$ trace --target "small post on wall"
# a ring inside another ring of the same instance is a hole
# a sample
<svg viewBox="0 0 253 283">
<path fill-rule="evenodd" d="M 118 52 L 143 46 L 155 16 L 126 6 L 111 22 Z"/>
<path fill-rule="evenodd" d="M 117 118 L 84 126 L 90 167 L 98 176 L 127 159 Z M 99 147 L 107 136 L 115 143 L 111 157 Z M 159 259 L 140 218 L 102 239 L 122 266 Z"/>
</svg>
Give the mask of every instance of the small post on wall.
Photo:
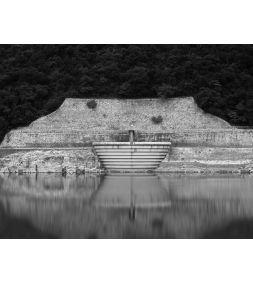
<svg viewBox="0 0 253 283">
<path fill-rule="evenodd" d="M 131 129 L 129 131 L 129 139 L 131 146 L 134 142 L 134 130 L 132 129 L 133 125 L 131 123 L 130 127 L 131 125 Z"/>
</svg>

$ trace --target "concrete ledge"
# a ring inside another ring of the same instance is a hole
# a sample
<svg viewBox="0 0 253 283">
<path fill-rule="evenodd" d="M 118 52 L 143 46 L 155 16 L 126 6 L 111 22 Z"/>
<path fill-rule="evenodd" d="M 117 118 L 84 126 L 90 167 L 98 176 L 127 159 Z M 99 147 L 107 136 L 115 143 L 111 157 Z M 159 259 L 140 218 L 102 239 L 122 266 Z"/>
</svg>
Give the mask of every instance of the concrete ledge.
<svg viewBox="0 0 253 283">
<path fill-rule="evenodd" d="M 43 147 L 52 148 L 83 147 L 92 146 L 92 143 L 97 142 L 129 142 L 129 134 L 120 132 L 108 133 L 89 133 L 80 131 L 78 132 L 67 131 L 59 133 L 60 132 L 41 132 L 39 133 L 29 132 L 12 131 L 6 135 L 5 139 L 0 146 L 0 148 L 39 148 Z M 158 133 L 136 132 L 134 138 L 136 142 L 171 142 L 173 146 L 201 146 L 224 147 L 253 147 L 253 130 L 238 130 L 218 130 L 180 131 L 172 133 L 170 132 L 162 132 Z"/>
</svg>

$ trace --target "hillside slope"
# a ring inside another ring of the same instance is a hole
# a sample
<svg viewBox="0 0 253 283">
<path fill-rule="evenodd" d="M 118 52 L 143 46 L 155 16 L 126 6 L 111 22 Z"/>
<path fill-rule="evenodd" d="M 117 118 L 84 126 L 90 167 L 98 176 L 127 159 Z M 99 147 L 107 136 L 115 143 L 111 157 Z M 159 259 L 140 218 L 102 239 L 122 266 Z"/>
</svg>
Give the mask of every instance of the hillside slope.
<svg viewBox="0 0 253 283">
<path fill-rule="evenodd" d="M 46 115 L 59 108 L 65 98 L 135 98 L 166 98 L 192 96 L 200 108 L 225 120 L 231 124 L 248 126 L 253 124 L 253 45 L 247 45 L 0 45 L 0 141 L 7 132 L 21 126 L 26 126 L 38 118 Z"/>
</svg>

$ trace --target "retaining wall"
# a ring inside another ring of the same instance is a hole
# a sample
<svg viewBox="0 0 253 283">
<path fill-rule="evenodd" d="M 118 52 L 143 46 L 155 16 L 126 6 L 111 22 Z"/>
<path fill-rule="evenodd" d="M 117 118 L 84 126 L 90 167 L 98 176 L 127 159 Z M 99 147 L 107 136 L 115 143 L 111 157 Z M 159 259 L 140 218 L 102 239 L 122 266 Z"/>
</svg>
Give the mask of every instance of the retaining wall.
<svg viewBox="0 0 253 283">
<path fill-rule="evenodd" d="M 170 132 L 176 130 L 199 129 L 232 128 L 227 122 L 219 118 L 204 112 L 197 106 L 192 97 L 186 97 L 184 98 L 175 98 L 163 100 L 159 99 L 128 99 L 124 100 L 112 99 L 96 99 L 97 106 L 94 110 L 87 107 L 87 103 L 90 99 L 66 99 L 60 108 L 54 112 L 33 122 L 28 128 L 34 131 L 40 131 L 43 129 L 56 131 L 62 129 L 83 130 L 89 132 L 120 131 L 129 130 L 131 124 L 135 130 L 147 132 Z M 151 120 L 153 116 L 160 116 L 164 119 L 161 124 L 154 124 Z"/>
<path fill-rule="evenodd" d="M 215 164 L 246 164 L 252 162 L 253 158 L 253 152 L 252 148 L 248 148 L 242 147 L 244 148 L 222 147 L 202 147 L 172 147 L 170 150 L 169 155 L 165 158 L 163 162 L 195 162 Z"/>
<path fill-rule="evenodd" d="M 10 131 L 6 136 L 0 147 L 1 151 L 22 149 L 55 148 L 78 148 L 91 147 L 93 141 L 102 142 L 124 142 L 129 141 L 129 129 L 135 129 L 135 141 L 159 142 L 168 141 L 172 142 L 172 147 L 170 157 L 172 161 L 190 160 L 229 160 L 233 162 L 237 160 L 253 160 L 253 130 L 249 129 L 238 129 L 231 126 L 225 121 L 217 117 L 205 113 L 197 106 L 192 97 L 187 97 L 183 98 L 176 98 L 164 100 L 156 99 L 122 100 L 112 99 L 98 99 L 96 109 L 92 110 L 87 107 L 88 99 L 66 99 L 60 108 L 54 112 L 33 122 L 29 127 L 22 128 Z M 163 120 L 161 124 L 153 124 L 151 117 L 162 115 Z"/>
<path fill-rule="evenodd" d="M 36 146 L 40 147 L 47 146 L 81 146 L 89 144 L 93 141 L 127 141 L 128 129 L 133 128 L 138 134 L 138 139 L 141 141 L 157 139 L 170 139 L 173 141 L 185 142 L 188 137 L 193 140 L 187 132 L 200 130 L 234 130 L 226 121 L 212 115 L 204 113 L 196 104 L 191 96 L 184 98 L 176 98 L 164 100 L 158 99 L 121 100 L 113 99 L 98 99 L 96 109 L 89 109 L 86 104 L 90 100 L 84 99 L 66 99 L 60 108 L 56 111 L 35 121 L 28 127 L 14 130 L 7 134 L 3 142 L 0 147 L 27 147 Z M 162 123 L 158 124 L 152 123 L 152 117 L 160 116 L 163 118 Z M 209 139 L 204 131 L 202 139 Z M 162 133 L 166 133 L 164 137 Z"/>
<path fill-rule="evenodd" d="M 39 148 L 46 147 L 52 148 L 53 147 L 82 147 L 91 146 L 94 141 L 100 142 L 104 141 L 107 142 L 111 141 L 116 142 L 124 142 L 129 141 L 129 131 L 121 132 L 89 133 L 82 131 L 49 132 L 44 132 L 36 133 L 24 130 L 16 130 L 7 134 L 0 148 L 16 148 L 35 147 Z M 136 132 L 135 137 L 135 141 L 141 142 L 145 141 L 149 142 L 154 141 L 160 142 L 165 141 L 171 141 L 173 146 L 193 146 L 232 147 L 253 147 L 253 130 L 239 130 L 235 129 L 229 130 L 220 130 L 199 130 L 182 132 L 152 133 Z"/>
</svg>

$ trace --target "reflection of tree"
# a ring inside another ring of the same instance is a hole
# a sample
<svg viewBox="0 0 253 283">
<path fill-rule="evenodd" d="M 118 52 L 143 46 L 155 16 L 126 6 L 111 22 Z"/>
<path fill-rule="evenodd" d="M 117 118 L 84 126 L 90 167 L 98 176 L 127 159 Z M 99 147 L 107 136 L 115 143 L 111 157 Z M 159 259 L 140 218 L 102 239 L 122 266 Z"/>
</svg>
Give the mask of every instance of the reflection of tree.
<svg viewBox="0 0 253 283">
<path fill-rule="evenodd" d="M 0 238 L 13 238 L 17 239 L 24 238 L 33 238 L 31 239 L 38 238 L 38 239 L 45 238 L 54 238 L 56 237 L 48 233 L 45 233 L 34 227 L 28 220 L 12 216 L 10 210 L 7 214 L 3 203 L 0 199 Z M 8 200 L 7 202 L 7 207 L 8 205 Z"/>
<path fill-rule="evenodd" d="M 204 235 L 205 238 L 212 239 L 253 239 L 253 220 L 241 219 L 243 220 L 237 220 L 229 222 L 228 224 L 224 226 L 217 229 L 214 229 Z"/>
</svg>

